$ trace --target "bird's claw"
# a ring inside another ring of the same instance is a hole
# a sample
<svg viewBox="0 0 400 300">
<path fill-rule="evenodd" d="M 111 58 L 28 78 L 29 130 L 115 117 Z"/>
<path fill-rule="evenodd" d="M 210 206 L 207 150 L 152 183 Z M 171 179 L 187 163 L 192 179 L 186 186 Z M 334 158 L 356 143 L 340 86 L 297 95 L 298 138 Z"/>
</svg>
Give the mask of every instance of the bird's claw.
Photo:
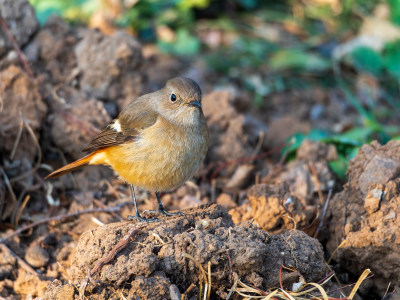
<svg viewBox="0 0 400 300">
<path fill-rule="evenodd" d="M 130 221 L 137 220 L 139 222 L 151 223 L 155 222 L 159 222 L 161 220 L 157 218 L 146 218 L 142 217 L 138 214 L 134 216 L 133 215 L 129 215 L 127 216 L 127 220 Z"/>
<path fill-rule="evenodd" d="M 174 212 L 169 212 L 164 209 L 159 209 L 157 210 L 147 210 L 143 211 L 143 214 L 160 214 L 164 216 L 177 216 L 175 215 L 185 216 L 185 214 L 184 213 L 180 211 Z"/>
</svg>

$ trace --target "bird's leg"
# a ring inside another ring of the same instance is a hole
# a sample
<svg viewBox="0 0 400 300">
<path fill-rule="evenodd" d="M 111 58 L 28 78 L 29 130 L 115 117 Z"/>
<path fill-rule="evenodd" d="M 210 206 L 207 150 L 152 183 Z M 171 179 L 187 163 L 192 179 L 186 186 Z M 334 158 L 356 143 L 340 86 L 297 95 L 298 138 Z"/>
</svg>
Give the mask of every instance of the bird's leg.
<svg viewBox="0 0 400 300">
<path fill-rule="evenodd" d="M 141 217 L 138 211 L 136 199 L 134 188 L 131 184 L 129 184 L 131 191 L 135 209 L 135 216 L 129 215 L 127 217 L 128 220 L 131 221 L 136 219 L 137 220 L 140 222 L 156 222 L 160 220 L 156 218 L 149 219 Z"/>
<path fill-rule="evenodd" d="M 159 205 L 158 212 L 165 216 L 169 216 L 180 215 L 184 216 L 185 214 L 182 212 L 178 211 L 173 213 L 166 211 L 162 203 L 158 192 L 155 192 L 157 198 L 158 204 Z"/>
<path fill-rule="evenodd" d="M 157 199 L 159 207 L 158 210 L 146 210 L 142 213 L 158 213 L 163 215 L 164 216 L 171 216 L 180 215 L 184 216 L 186 215 L 182 212 L 178 211 L 173 213 L 166 211 L 162 203 L 158 192 L 155 192 Z"/>
</svg>

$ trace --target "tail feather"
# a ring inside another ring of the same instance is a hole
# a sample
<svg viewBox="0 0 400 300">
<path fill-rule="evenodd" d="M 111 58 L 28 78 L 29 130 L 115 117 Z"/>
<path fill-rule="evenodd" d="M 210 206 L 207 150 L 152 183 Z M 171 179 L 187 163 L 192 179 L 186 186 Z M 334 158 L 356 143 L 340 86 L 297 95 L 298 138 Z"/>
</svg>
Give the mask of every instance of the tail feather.
<svg viewBox="0 0 400 300">
<path fill-rule="evenodd" d="M 77 160 L 76 161 L 66 165 L 56 170 L 44 178 L 47 179 L 52 178 L 56 178 L 63 175 L 73 171 L 89 164 L 91 160 L 96 153 L 98 151 L 95 151 Z"/>
</svg>

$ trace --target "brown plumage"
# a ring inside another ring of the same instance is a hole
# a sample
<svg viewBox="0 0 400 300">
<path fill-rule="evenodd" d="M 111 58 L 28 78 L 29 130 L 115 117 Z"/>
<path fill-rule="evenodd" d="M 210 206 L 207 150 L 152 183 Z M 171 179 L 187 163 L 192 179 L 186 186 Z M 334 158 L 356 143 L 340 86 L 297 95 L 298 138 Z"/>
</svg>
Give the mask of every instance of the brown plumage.
<svg viewBox="0 0 400 300">
<path fill-rule="evenodd" d="M 203 161 L 208 148 L 208 142 L 209 138 L 207 125 L 201 107 L 201 91 L 197 83 L 190 79 L 177 77 L 168 81 L 163 89 L 140 97 L 134 100 L 123 109 L 117 119 L 113 120 L 94 140 L 85 147 L 83 151 L 95 150 L 88 155 L 51 173 L 46 178 L 56 177 L 64 174 L 86 165 L 104 164 L 114 169 L 120 177 L 130 184 L 155 192 L 159 201 L 158 191 L 168 191 L 179 187 L 197 171 Z M 160 212 L 165 212 L 160 201 Z M 136 217 L 142 219 L 137 213 Z"/>
</svg>

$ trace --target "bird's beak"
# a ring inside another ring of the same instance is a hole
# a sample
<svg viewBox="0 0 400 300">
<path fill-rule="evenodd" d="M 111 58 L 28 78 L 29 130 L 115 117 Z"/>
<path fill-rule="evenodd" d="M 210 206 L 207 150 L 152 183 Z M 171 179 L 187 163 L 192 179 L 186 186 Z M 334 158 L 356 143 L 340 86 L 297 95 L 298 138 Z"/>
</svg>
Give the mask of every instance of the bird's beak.
<svg viewBox="0 0 400 300">
<path fill-rule="evenodd" d="M 201 103 L 198 101 L 195 100 L 188 103 L 190 104 L 187 105 L 191 106 L 201 108 Z"/>
</svg>

